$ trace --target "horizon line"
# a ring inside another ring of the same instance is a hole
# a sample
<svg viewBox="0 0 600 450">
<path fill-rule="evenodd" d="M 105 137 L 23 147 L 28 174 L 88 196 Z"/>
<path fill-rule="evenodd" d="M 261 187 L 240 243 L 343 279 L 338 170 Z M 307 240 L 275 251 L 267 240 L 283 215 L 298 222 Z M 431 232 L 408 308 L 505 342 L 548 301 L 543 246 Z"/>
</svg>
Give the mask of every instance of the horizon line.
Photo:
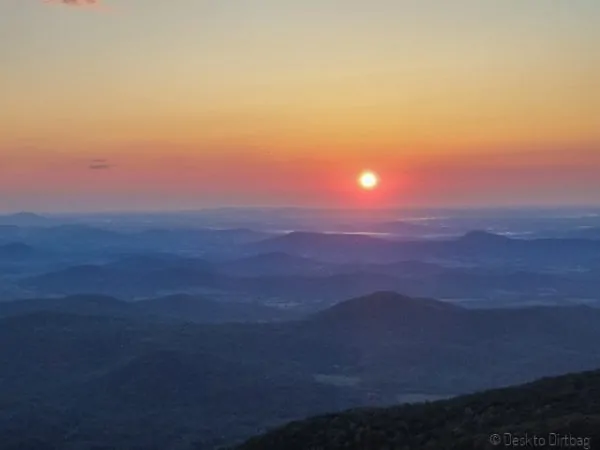
<svg viewBox="0 0 600 450">
<path fill-rule="evenodd" d="M 600 203 L 598 204 L 557 204 L 553 205 L 543 204 L 521 205 L 459 205 L 437 206 L 393 206 L 364 208 L 366 207 L 341 207 L 266 205 L 238 205 L 216 206 L 176 209 L 113 209 L 84 211 L 80 210 L 36 210 L 32 209 L 8 210 L 0 210 L 0 216 L 12 216 L 22 214 L 47 215 L 51 216 L 72 215 L 102 215 L 123 214 L 134 215 L 157 214 L 163 215 L 186 214 L 193 214 L 223 211 L 254 211 L 265 210 L 276 211 L 295 210 L 331 212 L 361 212 L 366 213 L 370 212 L 429 211 L 522 211 L 530 210 L 535 211 L 564 210 L 600 210 Z"/>
</svg>

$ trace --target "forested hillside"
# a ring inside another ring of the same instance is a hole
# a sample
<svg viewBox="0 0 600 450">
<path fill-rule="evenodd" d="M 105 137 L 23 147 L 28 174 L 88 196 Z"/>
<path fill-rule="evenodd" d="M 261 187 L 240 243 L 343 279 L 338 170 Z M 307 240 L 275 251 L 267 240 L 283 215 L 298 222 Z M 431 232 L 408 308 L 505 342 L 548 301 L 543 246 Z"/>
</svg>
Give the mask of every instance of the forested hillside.
<svg viewBox="0 0 600 450">
<path fill-rule="evenodd" d="M 379 450 L 448 449 L 465 450 L 515 447 L 514 443 L 508 446 L 511 439 L 528 439 L 532 444 L 537 437 L 538 448 L 577 448 L 581 449 L 600 448 L 600 370 L 545 379 L 517 387 L 488 391 L 444 401 L 379 409 L 358 409 L 339 414 L 331 414 L 293 423 L 263 436 L 252 439 L 235 450 Z"/>
</svg>

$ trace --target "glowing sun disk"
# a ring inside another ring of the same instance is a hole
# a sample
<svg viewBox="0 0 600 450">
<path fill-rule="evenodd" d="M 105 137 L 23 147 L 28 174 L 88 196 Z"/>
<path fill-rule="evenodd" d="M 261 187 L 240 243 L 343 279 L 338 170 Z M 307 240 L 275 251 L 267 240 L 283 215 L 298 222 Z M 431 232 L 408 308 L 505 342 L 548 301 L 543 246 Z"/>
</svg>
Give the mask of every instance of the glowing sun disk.
<svg viewBox="0 0 600 450">
<path fill-rule="evenodd" d="M 370 171 L 365 171 L 360 174 L 358 181 L 359 185 L 364 189 L 371 190 L 377 187 L 379 183 L 379 177 L 374 172 Z"/>
</svg>

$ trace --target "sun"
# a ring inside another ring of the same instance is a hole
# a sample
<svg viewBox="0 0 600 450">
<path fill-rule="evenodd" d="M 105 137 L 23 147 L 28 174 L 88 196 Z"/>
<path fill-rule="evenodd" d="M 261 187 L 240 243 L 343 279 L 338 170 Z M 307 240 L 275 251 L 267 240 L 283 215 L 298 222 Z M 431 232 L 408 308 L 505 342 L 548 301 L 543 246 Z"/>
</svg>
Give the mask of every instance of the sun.
<svg viewBox="0 0 600 450">
<path fill-rule="evenodd" d="M 374 189 L 378 186 L 379 182 L 379 178 L 377 174 L 372 171 L 368 170 L 361 173 L 358 178 L 358 183 L 360 187 L 366 190 L 370 190 Z"/>
</svg>

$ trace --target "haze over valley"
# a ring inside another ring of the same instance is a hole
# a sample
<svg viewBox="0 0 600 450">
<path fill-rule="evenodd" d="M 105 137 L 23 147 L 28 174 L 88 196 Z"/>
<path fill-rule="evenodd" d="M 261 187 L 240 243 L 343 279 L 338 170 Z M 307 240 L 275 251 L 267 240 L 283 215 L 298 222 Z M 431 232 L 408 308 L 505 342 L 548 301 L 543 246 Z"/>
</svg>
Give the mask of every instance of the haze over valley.
<svg viewBox="0 0 600 450">
<path fill-rule="evenodd" d="M 19 214 L 0 216 L 0 249 L 2 301 L 0 305 L 1 341 L 9 344 L 1 348 L 3 397 L 0 434 L 8 446 L 30 445 L 40 448 L 212 448 L 235 443 L 288 421 L 349 408 L 429 401 L 531 381 L 540 377 L 596 369 L 600 358 L 596 343 L 600 338 L 599 267 L 600 239 L 591 232 L 600 222 L 596 211 L 541 211 L 527 216 L 517 211 L 445 211 L 442 219 L 376 221 L 363 225 L 372 229 L 394 226 L 400 231 L 384 234 L 327 231 L 340 214 L 315 210 L 261 210 L 265 225 L 242 229 L 242 221 L 254 212 L 233 210 L 192 213 L 112 216 Z M 309 218 L 298 231 L 271 230 L 272 223 L 287 223 L 298 215 Z M 502 216 L 506 229 L 493 229 Z M 512 230 L 530 230 L 518 238 Z M 140 434 L 139 429 L 153 429 L 152 434 Z M 352 211 L 345 211 L 342 218 L 350 220 Z M 440 238 L 448 228 L 456 233 Z"/>
</svg>

